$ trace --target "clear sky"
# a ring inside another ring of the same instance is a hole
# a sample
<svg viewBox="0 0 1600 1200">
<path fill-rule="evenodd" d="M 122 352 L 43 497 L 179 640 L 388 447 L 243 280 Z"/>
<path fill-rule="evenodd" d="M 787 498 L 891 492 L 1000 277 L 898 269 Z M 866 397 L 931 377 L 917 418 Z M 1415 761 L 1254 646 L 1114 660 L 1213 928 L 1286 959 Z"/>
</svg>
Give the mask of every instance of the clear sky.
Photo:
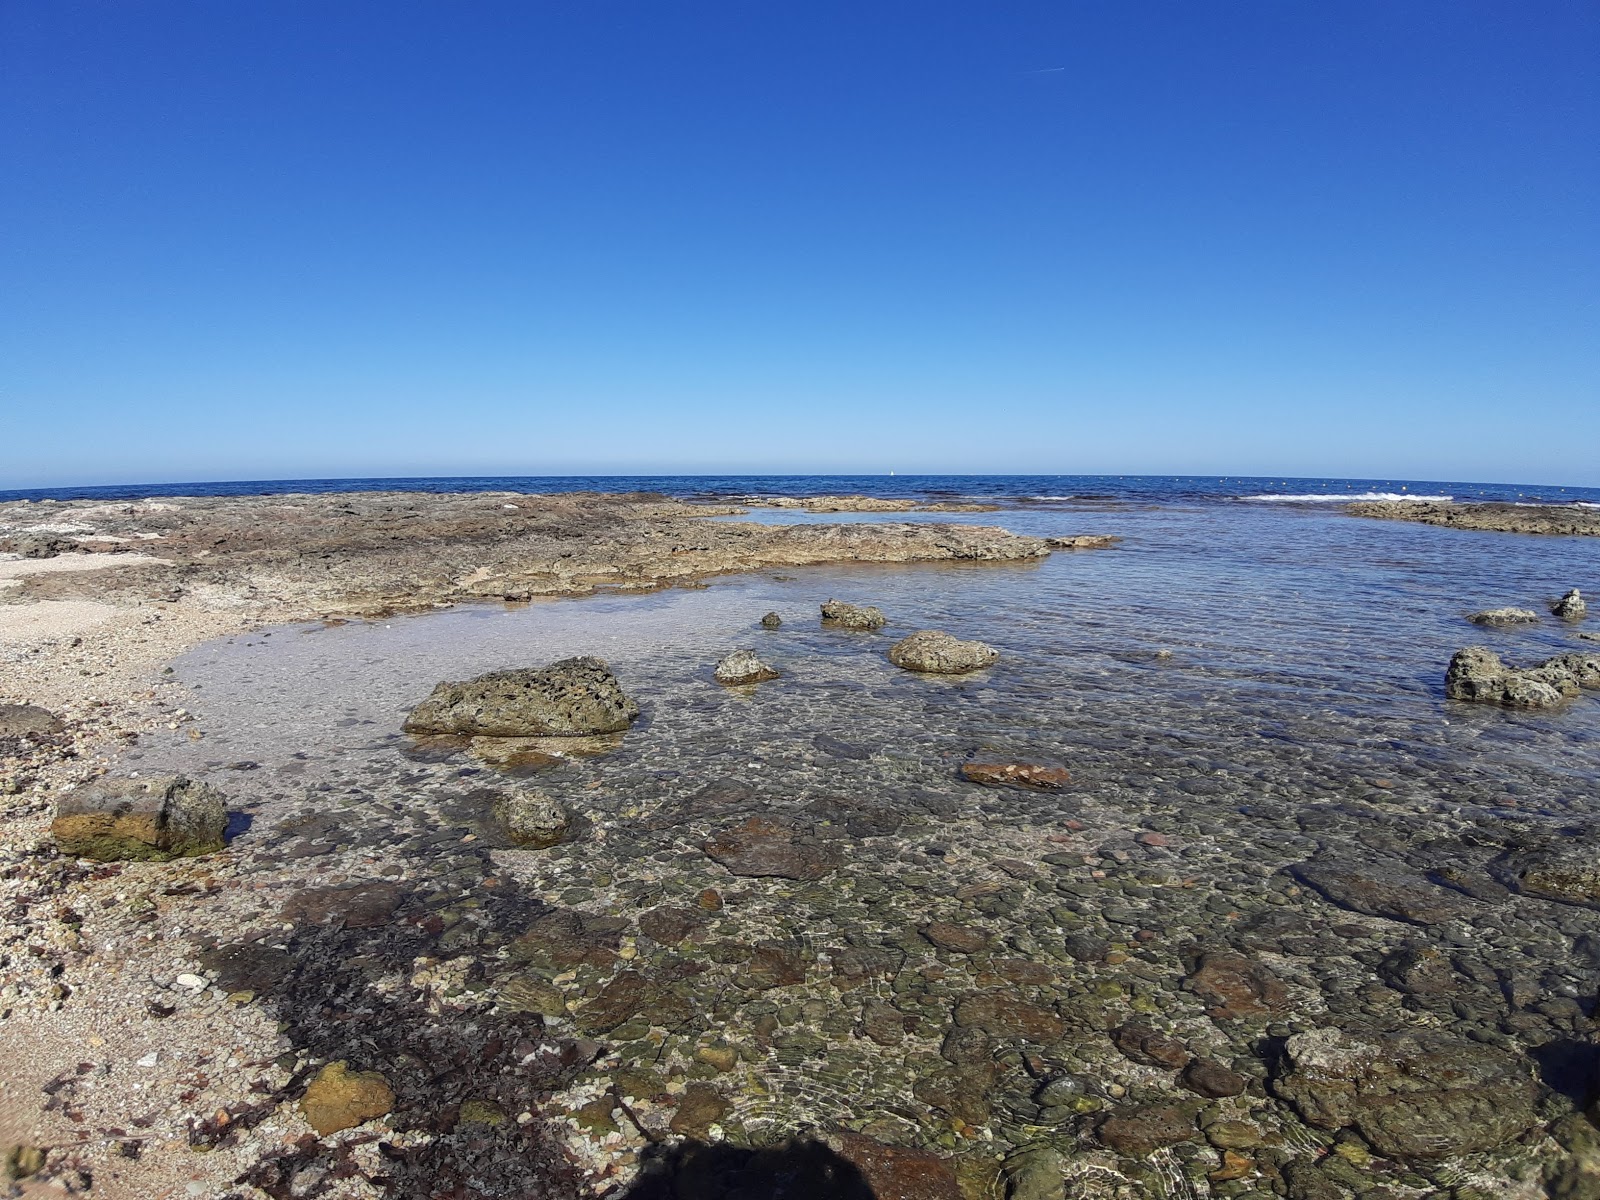
<svg viewBox="0 0 1600 1200">
<path fill-rule="evenodd" d="M 0 486 L 345 475 L 704 471 L 1096 472 L 1308 474 L 1600 484 L 1600 6 L 1589 0 L 1225 0 L 1052 0 L 1048 3 L 434 0 L 3 0 L 0 4 Z"/>
</svg>

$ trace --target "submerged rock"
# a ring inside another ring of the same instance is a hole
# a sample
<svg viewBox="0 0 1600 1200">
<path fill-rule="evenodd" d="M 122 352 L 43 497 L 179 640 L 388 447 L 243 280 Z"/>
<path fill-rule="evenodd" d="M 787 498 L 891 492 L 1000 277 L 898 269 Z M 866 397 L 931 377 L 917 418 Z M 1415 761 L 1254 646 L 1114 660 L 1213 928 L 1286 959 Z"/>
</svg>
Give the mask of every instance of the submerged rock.
<svg viewBox="0 0 1600 1200">
<path fill-rule="evenodd" d="M 1312 861 L 1288 867 L 1289 873 L 1337 906 L 1366 915 L 1404 921 L 1424 926 L 1433 925 L 1468 916 L 1471 911 L 1467 903 L 1420 876 L 1375 866 Z"/>
<path fill-rule="evenodd" d="M 1285 1069 L 1274 1082 L 1274 1092 L 1290 1103 L 1311 1126 L 1330 1130 L 1353 1128 L 1380 1154 L 1404 1160 L 1430 1160 L 1491 1150 L 1536 1125 L 1536 1089 L 1528 1062 L 1505 1050 L 1441 1033 L 1405 1032 L 1367 1040 L 1326 1027 L 1290 1036 L 1285 1046 Z"/>
<path fill-rule="evenodd" d="M 1015 763 L 965 763 L 960 770 L 966 780 L 985 786 L 996 787 L 1006 786 L 1045 791 L 1061 790 L 1070 784 L 1070 775 L 1065 769 L 1040 765 Z"/>
<path fill-rule="evenodd" d="M 1538 613 L 1531 610 L 1513 607 L 1503 607 L 1495 609 L 1485 610 L 1471 614 L 1468 619 L 1475 624 L 1492 627 L 1508 627 L 1527 624 L 1537 624 L 1541 619 Z"/>
<path fill-rule="evenodd" d="M 717 665 L 714 676 L 718 683 L 729 685 L 750 684 L 779 678 L 781 673 L 761 660 L 752 649 L 739 649 L 724 657 Z"/>
<path fill-rule="evenodd" d="M 48 735 L 61 732 L 63 725 L 54 714 L 39 706 L 23 704 L 0 704 L 0 736 L 20 736 L 32 734 Z"/>
<path fill-rule="evenodd" d="M 543 668 L 496 671 L 465 682 L 441 682 L 428 698 L 412 710 L 403 727 L 409 733 L 502 737 L 582 736 L 626 731 L 640 711 L 602 659 L 576 656 Z"/>
<path fill-rule="evenodd" d="M 1551 605 L 1551 612 L 1560 619 L 1577 621 L 1585 618 L 1587 609 L 1586 603 L 1577 588 L 1572 588 Z"/>
<path fill-rule="evenodd" d="M 821 617 L 824 622 L 843 628 L 870 630 L 880 629 L 887 623 L 883 612 L 875 606 L 860 606 L 831 599 L 821 606 Z"/>
<path fill-rule="evenodd" d="M 963 641 L 941 631 L 921 630 L 894 645 L 887 654 L 890 662 L 905 669 L 926 673 L 950 674 L 965 673 L 992 665 L 999 658 L 999 652 L 993 647 L 979 641 Z"/>
<path fill-rule="evenodd" d="M 50 832 L 64 854 L 104 861 L 141 860 L 163 861 L 212 853 L 223 849 L 227 817 L 224 796 L 212 788 L 177 775 L 136 778 L 106 776 L 76 788 L 60 800 Z"/>
<path fill-rule="evenodd" d="M 762 817 L 754 817 L 733 828 L 722 831 L 703 846 L 704 853 L 736 876 L 757 877 L 774 877 L 805 881 L 821 879 L 832 872 L 841 862 L 836 848 L 807 838 L 792 826 Z"/>
<path fill-rule="evenodd" d="M 571 825 L 571 814 L 560 801 L 537 789 L 527 789 L 501 799 L 494 804 L 494 812 L 512 840 L 521 846 L 542 849 L 558 844 L 566 835 Z"/>
<path fill-rule="evenodd" d="M 1522 893 L 1559 902 L 1600 909 L 1600 847 L 1594 838 L 1598 831 L 1591 828 L 1580 835 L 1510 852 L 1494 865 L 1494 870 L 1507 885 Z"/>
<path fill-rule="evenodd" d="M 1557 656 L 1529 668 L 1510 668 L 1493 651 L 1483 647 L 1467 647 L 1454 655 L 1446 675 L 1446 694 L 1453 699 L 1496 704 L 1508 707 L 1536 709 L 1552 707 L 1583 690 L 1600 688 L 1600 655 L 1576 653 Z"/>
<path fill-rule="evenodd" d="M 395 1096 L 383 1075 L 373 1072 L 349 1072 L 347 1062 L 339 1061 L 327 1064 L 308 1087 L 299 1105 L 307 1121 L 319 1135 L 324 1136 L 360 1125 L 367 1121 L 386 1115 L 394 1108 Z"/>
</svg>

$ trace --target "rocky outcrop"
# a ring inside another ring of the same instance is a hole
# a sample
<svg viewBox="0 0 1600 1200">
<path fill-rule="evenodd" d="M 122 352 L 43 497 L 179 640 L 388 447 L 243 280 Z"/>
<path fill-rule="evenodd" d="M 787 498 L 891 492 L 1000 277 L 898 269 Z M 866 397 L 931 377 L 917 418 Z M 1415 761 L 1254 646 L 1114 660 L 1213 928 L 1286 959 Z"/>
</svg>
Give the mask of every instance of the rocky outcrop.
<svg viewBox="0 0 1600 1200">
<path fill-rule="evenodd" d="M 1481 611 L 1471 614 L 1468 619 L 1475 624 L 1497 628 L 1539 623 L 1541 619 L 1539 614 L 1531 610 L 1512 607 L 1503 607 L 1494 609 Z"/>
<path fill-rule="evenodd" d="M 831 599 L 821 605 L 821 618 L 824 623 L 841 628 L 868 630 L 878 630 L 887 623 L 883 612 L 875 606 L 860 606 Z"/>
<path fill-rule="evenodd" d="M 1506 666 L 1495 652 L 1485 647 L 1468 647 L 1453 655 L 1446 677 L 1446 695 L 1453 699 L 1497 704 L 1507 707 L 1533 709 L 1554 707 L 1584 689 L 1600 689 L 1600 655 L 1575 653 L 1556 656 L 1532 667 L 1519 669 Z"/>
<path fill-rule="evenodd" d="M 1567 505 L 1529 505 L 1498 503 L 1463 504 L 1423 501 L 1370 501 L 1350 504 L 1345 511 L 1355 516 L 1416 522 L 1459 529 L 1534 534 L 1600 536 L 1600 509 Z"/>
<path fill-rule="evenodd" d="M 1052 549 L 1077 550 L 1088 550 L 1110 548 L 1124 540 L 1119 536 L 1109 535 L 1069 535 L 1045 538 L 1047 545 Z"/>
<path fill-rule="evenodd" d="M 914 633 L 893 646 L 888 653 L 889 662 L 905 669 L 924 673 L 951 674 L 965 673 L 989 666 L 998 660 L 999 651 L 980 641 L 963 641 L 941 631 L 923 630 Z"/>
<path fill-rule="evenodd" d="M 223 849 L 227 819 L 225 799 L 222 794 L 205 785 L 177 775 L 136 778 L 107 776 L 81 785 L 59 801 L 50 832 L 63 854 L 102 861 L 146 860 L 163 861 L 212 853 Z"/>
<path fill-rule="evenodd" d="M 640 711 L 602 659 L 577 656 L 540 669 L 516 669 L 493 672 L 465 682 L 443 682 L 409 714 L 403 728 L 409 733 L 501 737 L 582 736 L 619 732 L 628 728 Z"/>
<path fill-rule="evenodd" d="M 1412 1032 L 1365 1038 L 1326 1028 L 1293 1035 L 1285 1045 L 1284 1068 L 1272 1085 L 1277 1095 L 1288 1101 L 1311 1126 L 1329 1130 L 1353 1128 L 1381 1155 L 1409 1161 L 1437 1159 L 1492 1150 L 1536 1125 L 1536 1086 L 1526 1061 L 1506 1050 L 1440 1033 Z"/>
<path fill-rule="evenodd" d="M 716 666 L 714 676 L 717 682 L 726 685 L 745 685 L 779 678 L 781 673 L 761 660 L 752 649 L 739 649 L 724 657 Z"/>
<path fill-rule="evenodd" d="M 572 823 L 571 815 L 560 801 L 537 789 L 526 789 L 498 800 L 494 806 L 495 815 L 505 828 L 511 840 L 521 846 L 542 849 L 555 845 L 564 839 Z"/>
<path fill-rule="evenodd" d="M 1586 603 L 1578 588 L 1572 588 L 1550 606 L 1552 614 L 1564 620 L 1580 621 L 1585 618 L 1587 610 Z"/>
</svg>

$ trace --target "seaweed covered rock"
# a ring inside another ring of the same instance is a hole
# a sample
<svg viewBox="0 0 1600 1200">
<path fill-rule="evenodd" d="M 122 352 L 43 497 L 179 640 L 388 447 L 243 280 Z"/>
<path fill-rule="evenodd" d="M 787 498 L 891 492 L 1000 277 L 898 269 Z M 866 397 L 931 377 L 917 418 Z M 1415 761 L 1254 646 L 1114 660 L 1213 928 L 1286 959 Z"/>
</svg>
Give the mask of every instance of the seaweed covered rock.
<svg viewBox="0 0 1600 1200">
<path fill-rule="evenodd" d="M 76 788 L 60 800 L 50 832 L 63 854 L 103 861 L 146 860 L 162 861 L 222 851 L 227 819 L 225 799 L 219 791 L 177 775 L 134 778 L 105 776 Z"/>
<path fill-rule="evenodd" d="M 875 606 L 860 606 L 831 599 L 821 606 L 821 617 L 824 622 L 837 627 L 850 629 L 875 630 L 882 628 L 887 622 L 883 612 Z"/>
<path fill-rule="evenodd" d="M 887 654 L 890 662 L 905 669 L 924 673 L 947 674 L 965 673 L 992 665 L 1000 657 L 997 649 L 983 642 L 961 640 L 940 631 L 924 630 L 912 634 L 894 645 Z"/>
<path fill-rule="evenodd" d="M 1285 1045 L 1284 1068 L 1272 1084 L 1275 1092 L 1290 1103 L 1309 1124 L 1326 1130 L 1354 1128 L 1379 1154 L 1404 1160 L 1431 1160 L 1491 1150 L 1524 1133 L 1537 1123 L 1537 1091 L 1528 1062 L 1507 1050 L 1437 1032 L 1408 1032 L 1365 1038 L 1326 1027 L 1291 1036 Z"/>
<path fill-rule="evenodd" d="M 641 712 L 636 702 L 626 695 L 605 661 L 595 657 L 573 657 L 539 669 L 515 669 L 492 672 L 464 682 L 441 682 L 429 697 L 412 710 L 403 727 L 409 733 L 496 737 L 587 736 L 625 731 Z"/>
</svg>

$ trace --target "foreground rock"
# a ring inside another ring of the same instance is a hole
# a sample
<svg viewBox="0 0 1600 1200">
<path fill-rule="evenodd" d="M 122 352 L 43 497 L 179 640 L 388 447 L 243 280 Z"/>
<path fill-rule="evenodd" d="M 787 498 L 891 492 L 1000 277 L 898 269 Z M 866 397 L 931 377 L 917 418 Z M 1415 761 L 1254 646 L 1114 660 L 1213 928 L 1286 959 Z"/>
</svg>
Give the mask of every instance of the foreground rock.
<svg viewBox="0 0 1600 1200">
<path fill-rule="evenodd" d="M 980 641 L 963 641 L 941 631 L 923 630 L 912 634 L 892 647 L 887 654 L 890 662 L 905 669 L 926 673 L 955 674 L 973 671 L 989 666 L 998 660 L 999 651 Z"/>
<path fill-rule="evenodd" d="M 704 852 L 734 875 L 748 877 L 773 877 L 801 881 L 822 879 L 839 866 L 841 858 L 836 848 L 815 840 L 788 824 L 756 816 L 718 834 L 703 846 Z"/>
<path fill-rule="evenodd" d="M 337 1061 L 324 1067 L 309 1086 L 299 1105 L 307 1121 L 319 1135 L 324 1136 L 354 1127 L 387 1114 L 394 1108 L 395 1096 L 384 1077 L 376 1072 L 350 1072 L 345 1061 Z"/>
<path fill-rule="evenodd" d="M 1407 1160 L 1431 1160 L 1494 1149 L 1532 1128 L 1539 1121 L 1534 1107 L 1537 1091 L 1525 1060 L 1500 1048 L 1438 1033 L 1403 1033 L 1365 1040 L 1330 1028 L 1293 1035 L 1284 1046 L 1287 1070 L 1274 1081 L 1274 1092 L 1291 1103 L 1311 1126 L 1331 1130 L 1353 1128 L 1381 1155 Z"/>
<path fill-rule="evenodd" d="M 1532 667 L 1519 669 L 1507 666 L 1496 653 L 1485 647 L 1468 647 L 1453 655 L 1446 677 L 1446 695 L 1453 699 L 1497 704 L 1507 707 L 1533 709 L 1554 707 L 1584 689 L 1600 689 L 1600 655 L 1575 653 L 1556 656 Z"/>
<path fill-rule="evenodd" d="M 1472 910 L 1466 901 L 1419 876 L 1398 870 L 1313 861 L 1297 864 L 1289 868 L 1290 874 L 1337 906 L 1366 915 L 1430 926 L 1467 917 Z"/>
<path fill-rule="evenodd" d="M 776 629 L 782 626 L 782 619 L 780 614 L 774 611 L 766 614 L 760 619 L 760 624 L 763 628 L 770 629 Z"/>
<path fill-rule="evenodd" d="M 161 861 L 222 851 L 227 820 L 224 796 L 213 789 L 178 775 L 135 778 L 106 776 L 76 788 L 60 801 L 50 832 L 63 854 L 102 861 L 150 860 Z"/>
<path fill-rule="evenodd" d="M 518 669 L 493 672 L 468 681 L 441 683 L 408 717 L 403 728 L 409 733 L 501 737 L 584 736 L 626 731 L 641 709 L 623 690 L 603 659 L 576 656 L 539 669 Z"/>
<path fill-rule="evenodd" d="M 1583 620 L 1587 611 L 1587 606 L 1578 589 L 1572 588 L 1550 606 L 1552 614 L 1561 619 L 1573 621 Z"/>
<path fill-rule="evenodd" d="M 41 707 L 22 704 L 0 704 L 0 736 L 48 735 L 60 732 L 63 728 L 62 723 L 53 713 Z"/>
<path fill-rule="evenodd" d="M 724 657 L 717 665 L 714 675 L 717 682 L 726 685 L 745 685 L 779 678 L 780 672 L 763 662 L 752 649 L 739 649 Z"/>
<path fill-rule="evenodd" d="M 866 630 L 876 630 L 885 626 L 886 619 L 882 611 L 875 606 L 860 606 L 831 599 L 821 606 L 821 616 L 823 621 L 837 627 Z"/>
<path fill-rule="evenodd" d="M 961 769 L 961 774 L 968 781 L 991 787 L 1014 787 L 1032 790 L 1051 791 L 1064 789 L 1070 782 L 1070 776 L 1066 769 L 1032 764 L 1008 763 L 965 763 Z"/>
<path fill-rule="evenodd" d="M 1495 609 L 1479 611 L 1470 615 L 1468 619 L 1475 624 L 1491 627 L 1509 627 L 1530 624 L 1537 624 L 1541 619 L 1538 613 L 1531 610 L 1512 607 L 1503 607 Z"/>
<path fill-rule="evenodd" d="M 510 838 L 519 845 L 530 848 L 543 849 L 557 844 L 564 839 L 571 825 L 571 815 L 560 801 L 539 790 L 527 789 L 498 801 L 495 805 L 495 814 L 505 827 Z"/>
<path fill-rule="evenodd" d="M 1537 534 L 1600 536 L 1600 509 L 1563 505 L 1525 505 L 1493 503 L 1466 504 L 1416 501 L 1371 501 L 1350 504 L 1346 511 L 1355 516 L 1408 521 L 1468 530 Z"/>
</svg>

